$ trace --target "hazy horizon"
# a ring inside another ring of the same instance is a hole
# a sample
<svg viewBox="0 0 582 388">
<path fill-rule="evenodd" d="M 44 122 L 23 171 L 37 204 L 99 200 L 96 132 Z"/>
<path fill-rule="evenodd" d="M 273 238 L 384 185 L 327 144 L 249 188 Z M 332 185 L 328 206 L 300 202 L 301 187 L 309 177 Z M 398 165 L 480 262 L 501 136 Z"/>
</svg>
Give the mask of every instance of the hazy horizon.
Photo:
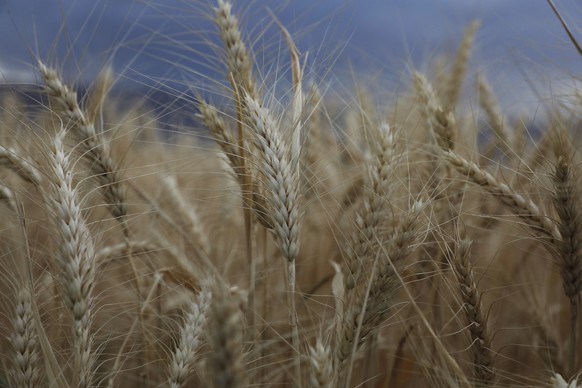
<svg viewBox="0 0 582 388">
<path fill-rule="evenodd" d="M 570 86 L 572 76 L 582 69 L 581 61 L 545 0 L 484 1 L 472 0 L 403 0 L 391 1 L 369 0 L 297 0 L 288 2 L 260 0 L 249 2 L 251 6 L 243 9 L 243 2 L 235 2 L 236 12 L 242 11 L 242 23 L 249 39 L 259 39 L 255 46 L 268 45 L 264 52 L 257 52 L 258 61 L 267 65 L 273 52 L 282 51 L 280 36 L 261 38 L 259 33 L 266 28 L 277 33 L 267 9 L 272 10 L 294 37 L 301 52 L 308 57 L 310 76 L 332 82 L 353 70 L 364 78 L 370 75 L 397 81 L 410 66 L 422 68 L 439 54 L 453 54 L 465 27 L 474 19 L 481 20 L 472 61 L 485 71 L 501 99 L 511 104 L 527 103 L 528 99 L 540 99 L 525 80 L 533 73 L 535 79 L 554 83 L 554 93 L 560 94 Z M 211 0 L 194 5 L 187 1 L 173 0 L 160 1 L 108 0 L 93 2 L 86 0 L 22 1 L 4 0 L 0 6 L 0 68 L 2 82 L 34 82 L 34 59 L 37 55 L 68 70 L 72 78 L 83 72 L 91 78 L 114 52 L 113 66 L 116 71 L 124 70 L 135 86 L 150 79 L 174 79 L 178 82 L 199 77 L 213 77 L 212 71 L 220 71 L 221 67 L 202 63 L 209 37 L 215 33 L 209 19 Z M 582 14 L 582 7 L 573 0 L 555 1 L 574 30 L 578 33 L 577 16 Z M 564 76 L 570 81 L 563 85 L 559 79 Z M 325 76 L 331 70 L 333 77 Z"/>
</svg>

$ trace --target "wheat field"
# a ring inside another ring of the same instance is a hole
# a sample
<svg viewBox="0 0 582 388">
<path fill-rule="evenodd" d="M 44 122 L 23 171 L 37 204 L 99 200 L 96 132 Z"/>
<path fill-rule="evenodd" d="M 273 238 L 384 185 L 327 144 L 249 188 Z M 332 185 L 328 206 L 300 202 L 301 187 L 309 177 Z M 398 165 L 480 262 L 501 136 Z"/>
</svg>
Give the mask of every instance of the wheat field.
<svg viewBox="0 0 582 388">
<path fill-rule="evenodd" d="M 582 214 L 577 106 L 551 105 L 542 124 L 527 117 L 507 116 L 485 76 L 468 66 L 478 22 L 470 24 L 460 39 L 456 55 L 437 59 L 425 71 L 413 70 L 389 101 L 377 101 L 375 91 L 356 87 L 348 101 L 309 79 L 303 52 L 282 24 L 277 28 L 285 48 L 277 48 L 284 81 L 275 88 L 261 71 L 236 9 L 228 0 L 219 0 L 207 9 L 216 35 L 217 66 L 222 73 L 213 94 L 202 88 L 183 98 L 192 113 L 188 120 L 165 129 L 148 104 L 123 103 L 111 92 L 117 76 L 106 67 L 82 94 L 57 66 L 39 57 L 34 65 L 38 79 L 34 104 L 16 89 L 0 94 L 0 331 L 0 386 L 5 387 L 448 387 L 514 386 L 575 387 L 582 367 L 582 333 L 580 297 L 582 286 Z M 477 103 L 468 110 L 465 98 Z"/>
</svg>

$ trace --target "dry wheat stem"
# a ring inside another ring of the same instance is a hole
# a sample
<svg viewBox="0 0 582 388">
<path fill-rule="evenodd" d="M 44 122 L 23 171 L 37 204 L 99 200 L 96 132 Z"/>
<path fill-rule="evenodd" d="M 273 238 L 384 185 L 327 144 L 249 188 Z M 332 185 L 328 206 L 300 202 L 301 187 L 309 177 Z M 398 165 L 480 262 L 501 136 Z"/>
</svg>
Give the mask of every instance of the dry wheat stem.
<svg viewBox="0 0 582 388">
<path fill-rule="evenodd" d="M 419 306 L 412 294 L 408 286 L 400 274 L 396 271 L 393 265 L 394 274 L 398 279 L 406 296 L 409 300 L 410 304 L 429 336 L 429 337 L 433 339 L 433 344 L 437 351 L 437 353 L 443 360 L 449 369 L 454 372 L 455 382 L 455 386 L 464 387 L 468 388 L 473 386 L 468 380 L 466 375 L 456 360 L 451 355 L 444 345 L 442 340 L 429 322 L 425 314 Z M 442 371 L 437 372 L 442 374 Z"/>
<path fill-rule="evenodd" d="M 107 382 L 107 387 L 111 388 L 115 387 L 115 380 L 118 376 L 125 361 L 121 360 L 126 356 L 125 352 L 134 332 L 138 326 L 143 326 L 142 318 L 152 302 L 157 292 L 159 284 L 163 279 L 164 275 L 164 271 L 159 271 L 153 274 L 153 282 L 141 306 L 140 310 L 133 319 L 132 324 L 127 333 L 124 337 L 117 354 L 111 367 L 108 371 Z"/>
<path fill-rule="evenodd" d="M 81 209 L 78 189 L 73 184 L 73 171 L 69 155 L 65 152 L 63 142 L 66 132 L 62 131 L 53 137 L 50 151 L 48 155 L 48 166 L 49 170 L 47 174 L 48 189 L 45 195 L 45 202 L 55 228 L 59 235 L 59 246 L 56 257 L 62 272 L 63 295 L 65 302 L 73 317 L 74 372 L 78 387 L 88 387 L 92 385 L 94 356 L 92 347 L 93 337 L 91 330 L 93 319 L 93 289 L 95 285 L 96 269 L 94 243 Z"/>
<path fill-rule="evenodd" d="M 95 260 L 99 267 L 103 266 L 107 263 L 115 260 L 121 257 L 126 257 L 128 253 L 127 246 L 127 242 L 107 246 L 100 249 L 96 252 Z M 155 244 L 148 240 L 139 240 L 135 241 L 133 239 L 130 243 L 131 251 L 133 255 L 136 255 L 163 250 L 163 247 Z"/>
<path fill-rule="evenodd" d="M 229 78 L 236 105 L 237 120 L 236 123 L 237 129 L 238 151 L 237 155 L 239 164 L 238 173 L 238 179 L 241 191 L 241 196 L 243 207 L 243 216 L 245 228 L 245 239 L 246 257 L 248 265 L 249 294 L 248 296 L 249 310 L 251 313 L 249 317 L 250 331 L 250 337 L 256 338 L 255 311 L 255 297 L 257 278 L 257 258 L 254 251 L 256 244 L 256 224 L 253 212 L 260 217 L 260 214 L 267 214 L 256 208 L 257 203 L 254 178 L 251 169 L 251 158 L 247 159 L 247 154 L 251 155 L 253 152 L 247 149 L 248 141 L 246 132 L 243 123 L 245 112 L 243 105 L 244 84 L 241 90 L 233 72 L 229 72 Z M 257 346 L 252 350 L 257 351 Z M 263 221 L 263 217 L 258 220 Z"/>
<path fill-rule="evenodd" d="M 350 383 L 353 370 L 354 360 L 354 356 L 358 349 L 364 341 L 361 335 L 364 323 L 364 313 L 367 309 L 370 292 L 374 282 L 376 274 L 378 262 L 378 255 L 373 262 L 368 281 L 366 283 L 366 289 L 361 299 L 356 299 L 352 304 L 348 310 L 344 310 L 341 322 L 341 328 L 335 331 L 340 334 L 336 340 L 335 359 L 334 368 L 335 366 L 334 375 L 338 381 L 334 382 L 341 388 L 347 388 Z"/>
</svg>

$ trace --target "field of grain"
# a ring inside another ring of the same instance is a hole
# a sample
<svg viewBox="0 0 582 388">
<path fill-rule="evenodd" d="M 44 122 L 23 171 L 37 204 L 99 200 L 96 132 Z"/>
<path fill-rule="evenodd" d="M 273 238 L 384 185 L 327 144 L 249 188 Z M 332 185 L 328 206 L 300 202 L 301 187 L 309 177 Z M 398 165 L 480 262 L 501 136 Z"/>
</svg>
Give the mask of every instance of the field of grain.
<svg viewBox="0 0 582 388">
<path fill-rule="evenodd" d="M 460 39 L 456 55 L 428 66 L 428 72 L 412 70 L 389 101 L 375 99 L 376 91 L 356 88 L 350 101 L 333 98 L 328 88 L 307 80 L 303 52 L 282 24 L 277 28 L 286 47 L 279 54 L 283 77 L 289 74 L 288 90 L 272 87 L 260 71 L 231 2 L 219 0 L 210 8 L 221 47 L 217 51 L 223 75 L 214 94 L 197 89 L 185 100 L 195 113 L 188 121 L 165 130 L 145 104 L 129 108 L 110 93 L 115 75 L 106 67 L 82 96 L 51 62 L 37 58 L 38 87 L 32 104 L 18 89 L 0 94 L 0 387 L 420 387 L 529 386 L 574 387 L 582 365 L 582 335 L 580 293 L 582 286 L 582 217 L 578 105 L 548 107 L 543 124 L 528 117 L 507 117 L 486 78 L 468 66 L 478 22 L 470 24 Z M 468 110 L 463 98 L 477 103 Z"/>
</svg>

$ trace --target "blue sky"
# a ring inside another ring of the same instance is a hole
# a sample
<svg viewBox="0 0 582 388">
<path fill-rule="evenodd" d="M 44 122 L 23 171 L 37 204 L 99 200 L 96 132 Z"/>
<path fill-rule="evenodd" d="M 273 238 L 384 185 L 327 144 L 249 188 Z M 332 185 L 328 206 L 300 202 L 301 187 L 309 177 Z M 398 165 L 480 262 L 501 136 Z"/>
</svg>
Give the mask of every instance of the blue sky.
<svg viewBox="0 0 582 388">
<path fill-rule="evenodd" d="M 271 38 L 276 33 L 266 9 L 271 9 L 289 30 L 303 53 L 309 52 L 309 60 L 319 76 L 331 68 L 343 74 L 351 67 L 362 73 L 380 73 L 387 78 L 398 78 L 404 69 L 414 66 L 422 69 L 438 53 L 453 53 L 463 30 L 472 19 L 479 19 L 483 23 L 477 35 L 473 64 L 484 70 L 501 96 L 508 101 L 522 101 L 536 98 L 525 80 L 529 77 L 552 83 L 556 92 L 571 85 L 572 74 L 580 74 L 582 59 L 575 52 L 545 0 L 261 0 L 249 1 L 234 1 L 236 10 L 240 12 L 249 37 L 256 38 L 261 30 L 270 26 L 272 33 L 256 42 L 257 55 L 266 67 L 274 56 L 259 50 L 265 43 L 276 52 L 282 47 L 280 37 Z M 180 64 L 202 74 L 220 70 L 216 65 L 201 62 L 199 52 L 204 52 L 208 37 L 213 37 L 213 26 L 207 19 L 212 0 L 0 0 L 0 80 L 7 82 L 32 82 L 34 77 L 30 63 L 37 56 L 77 73 L 92 74 L 115 52 L 113 64 L 116 71 L 131 66 L 126 77 L 135 81 L 150 77 L 185 79 L 197 76 L 181 69 Z M 582 5 L 574 0 L 554 0 L 575 32 L 582 38 Z M 187 51 L 178 45 L 187 45 Z"/>
</svg>

